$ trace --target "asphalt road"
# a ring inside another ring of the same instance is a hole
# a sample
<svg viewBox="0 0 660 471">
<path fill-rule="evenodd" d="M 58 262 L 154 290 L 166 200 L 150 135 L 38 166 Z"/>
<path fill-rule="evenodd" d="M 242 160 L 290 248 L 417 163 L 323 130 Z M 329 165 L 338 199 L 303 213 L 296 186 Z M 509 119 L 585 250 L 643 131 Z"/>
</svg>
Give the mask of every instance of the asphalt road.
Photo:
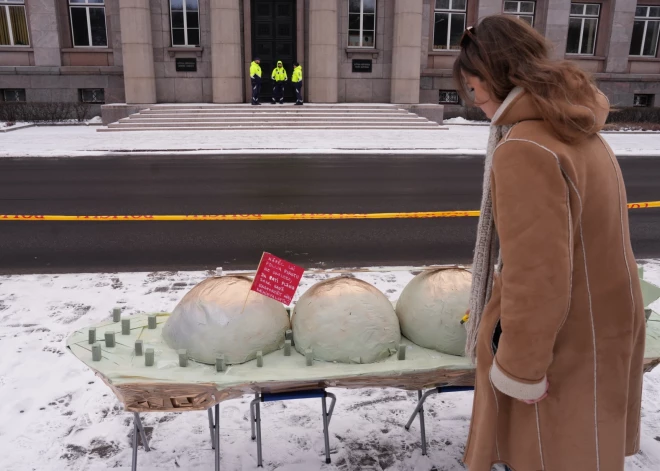
<svg viewBox="0 0 660 471">
<path fill-rule="evenodd" d="M 308 212 L 337 213 L 479 209 L 483 158 L 470 156 L 390 155 L 318 155 L 287 157 L 259 156 L 138 155 L 127 157 L 0 159 L 0 214 L 61 214 L 84 215 L 135 214 L 232 214 Z M 32 273 L 209 269 L 221 266 L 227 269 L 255 268 L 263 251 L 268 251 L 309 268 L 452 263 L 466 263 L 471 261 L 477 218 L 445 219 L 220 222 L 0 222 L 0 273 Z M 620 159 L 630 202 L 660 200 L 660 158 L 627 157 Z M 660 257 L 660 209 L 630 211 L 634 250 L 638 258 Z"/>
</svg>

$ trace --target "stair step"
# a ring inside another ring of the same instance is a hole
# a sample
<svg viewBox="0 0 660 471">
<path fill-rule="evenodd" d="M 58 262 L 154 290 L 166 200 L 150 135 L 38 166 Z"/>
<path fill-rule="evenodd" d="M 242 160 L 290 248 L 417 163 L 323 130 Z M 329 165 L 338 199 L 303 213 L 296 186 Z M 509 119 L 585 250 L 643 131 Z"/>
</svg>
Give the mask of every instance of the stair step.
<svg viewBox="0 0 660 471">
<path fill-rule="evenodd" d="M 213 121 L 197 123 L 194 122 L 190 123 L 173 122 L 169 123 L 155 123 L 129 122 L 114 123 L 109 125 L 110 128 L 125 128 L 129 127 L 146 128 L 186 128 L 204 126 L 233 127 L 240 127 L 251 126 L 275 128 L 292 127 L 329 126 L 327 127 L 338 125 L 349 126 L 351 125 L 338 121 L 334 122 L 318 121 L 301 121 L 285 121 L 264 123 L 259 121 L 252 121 L 238 122 L 234 121 L 220 122 L 213 122 Z M 405 128 L 412 126 L 438 127 L 437 123 L 421 120 L 402 122 L 398 121 L 378 123 L 355 123 L 354 126 L 385 126 Z"/>
<path fill-rule="evenodd" d="M 398 123 L 421 122 L 428 122 L 424 119 L 416 116 L 406 117 L 378 117 L 367 120 L 353 117 L 330 118 L 324 117 L 312 118 L 294 117 L 282 119 L 284 117 L 260 117 L 256 119 L 253 116 L 249 117 L 226 117 L 208 118 L 204 117 L 194 118 L 182 118 L 178 117 L 158 118 L 141 117 L 129 118 L 125 118 L 119 121 L 121 123 L 135 123 L 146 124 L 169 123 L 179 123 L 183 124 L 190 123 L 218 123 L 231 122 L 242 123 L 247 122 L 272 123 L 285 122 L 289 123 L 300 122 L 307 122 L 311 121 L 316 122 L 332 123 L 337 122 L 341 123 L 354 122 L 371 122 L 376 123 L 391 122 Z"/>
<path fill-rule="evenodd" d="M 234 109 L 243 110 L 256 108 L 249 104 L 161 104 L 151 105 L 149 109 L 158 110 L 166 109 L 169 110 L 194 109 L 208 109 L 229 110 Z M 352 111 L 369 109 L 376 110 L 399 109 L 396 105 L 386 104 L 363 105 L 361 104 L 356 105 L 344 104 L 308 104 L 303 105 L 305 109 L 320 109 L 343 110 L 348 110 Z M 284 105 L 272 105 L 268 102 L 264 102 L 261 106 L 294 107 L 293 103 L 287 103 Z"/>
<path fill-rule="evenodd" d="M 326 129 L 403 129 L 434 130 L 443 129 L 438 124 L 391 104 L 308 104 L 303 107 L 298 107 L 288 104 L 284 106 L 267 104 L 261 107 L 254 107 L 249 104 L 157 104 L 150 107 L 99 130 L 100 132 L 119 131 L 142 131 L 163 130 L 167 131 L 204 130 Z"/>
<path fill-rule="evenodd" d="M 273 109 L 268 109 L 252 112 L 247 111 L 226 113 L 222 112 L 201 112 L 189 111 L 175 112 L 171 111 L 163 112 L 158 112 L 144 111 L 130 116 L 147 116 L 151 117 L 168 116 L 262 116 L 267 116 L 271 115 L 276 116 L 332 116 L 337 117 L 348 116 L 361 117 L 398 116 L 404 116 L 417 115 L 405 111 L 397 112 L 367 113 L 349 113 L 327 112 L 305 112 L 293 110 Z"/>
<path fill-rule="evenodd" d="M 134 127 L 126 127 L 98 128 L 96 132 L 120 132 L 129 131 L 133 132 L 140 131 L 146 132 L 159 131 L 195 131 L 206 130 L 210 131 L 223 130 L 241 131 L 256 130 L 273 130 L 273 128 L 266 126 L 211 126 L 201 127 L 198 126 L 189 128 L 175 127 L 142 128 Z M 411 126 L 403 128 L 400 126 L 364 126 L 358 125 L 352 126 L 337 125 L 333 126 L 291 126 L 286 128 L 293 130 L 403 130 L 424 130 L 429 131 L 446 130 L 449 128 L 437 126 Z"/>
<path fill-rule="evenodd" d="M 405 110 L 395 110 L 395 109 L 379 111 L 375 110 L 362 110 L 358 111 L 340 110 L 328 110 L 306 109 L 287 107 L 286 108 L 280 107 L 263 107 L 252 110 L 245 109 L 237 110 L 227 110 L 227 111 L 215 109 L 205 110 L 186 109 L 176 110 L 144 110 L 139 113 L 141 115 L 183 115 L 187 114 L 202 115 L 241 115 L 250 114 L 252 115 L 278 113 L 285 114 L 318 115 L 318 114 L 340 116 L 350 115 L 359 116 L 399 115 L 412 114 Z"/>
</svg>

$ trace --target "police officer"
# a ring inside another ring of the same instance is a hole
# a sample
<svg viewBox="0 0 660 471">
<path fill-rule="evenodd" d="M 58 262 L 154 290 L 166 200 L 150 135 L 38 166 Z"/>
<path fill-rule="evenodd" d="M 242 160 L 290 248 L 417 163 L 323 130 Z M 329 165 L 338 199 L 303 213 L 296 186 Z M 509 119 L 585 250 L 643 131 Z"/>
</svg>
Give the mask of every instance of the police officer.
<svg viewBox="0 0 660 471">
<path fill-rule="evenodd" d="M 261 91 L 262 77 L 262 71 L 260 65 L 260 57 L 255 57 L 250 66 L 250 74 L 252 86 L 252 105 L 262 105 L 259 101 L 259 96 Z"/>
<path fill-rule="evenodd" d="M 284 85 L 287 80 L 288 82 L 288 76 L 286 71 L 283 65 L 282 61 L 278 61 L 277 66 L 272 72 L 271 77 L 273 81 L 273 89 L 272 104 L 281 103 L 279 104 L 284 104 Z"/>
<path fill-rule="evenodd" d="M 296 94 L 296 101 L 295 105 L 302 106 L 303 104 L 302 87 L 303 81 L 302 68 L 298 62 L 294 62 L 294 69 L 292 75 L 292 81 Z"/>
</svg>

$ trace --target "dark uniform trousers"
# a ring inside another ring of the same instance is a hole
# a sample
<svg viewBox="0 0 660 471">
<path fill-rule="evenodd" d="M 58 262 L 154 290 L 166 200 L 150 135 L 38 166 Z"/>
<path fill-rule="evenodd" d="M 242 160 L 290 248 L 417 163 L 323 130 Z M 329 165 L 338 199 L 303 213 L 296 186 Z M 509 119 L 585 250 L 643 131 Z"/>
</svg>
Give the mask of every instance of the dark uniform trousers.
<svg viewBox="0 0 660 471">
<path fill-rule="evenodd" d="M 284 87 L 285 81 L 274 81 L 273 84 L 273 97 L 272 99 L 274 103 L 284 103 Z"/>
<path fill-rule="evenodd" d="M 261 90 L 262 82 L 262 78 L 255 75 L 251 80 L 252 82 L 252 103 L 254 104 L 259 103 L 259 98 Z"/>
<path fill-rule="evenodd" d="M 302 88 L 303 83 L 304 82 L 300 81 L 298 82 L 294 82 L 294 87 L 296 94 L 296 103 L 303 103 Z"/>
</svg>

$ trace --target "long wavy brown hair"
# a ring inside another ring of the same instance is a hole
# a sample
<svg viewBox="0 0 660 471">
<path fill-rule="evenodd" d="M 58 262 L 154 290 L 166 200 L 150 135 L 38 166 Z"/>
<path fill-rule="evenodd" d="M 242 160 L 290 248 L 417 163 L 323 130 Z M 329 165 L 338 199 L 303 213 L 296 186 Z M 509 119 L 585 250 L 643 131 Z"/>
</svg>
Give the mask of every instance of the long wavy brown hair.
<svg viewBox="0 0 660 471">
<path fill-rule="evenodd" d="M 484 82 L 493 98 L 500 102 L 504 101 L 514 87 L 521 87 L 529 93 L 544 119 L 559 138 L 565 141 L 573 140 L 576 129 L 588 134 L 593 126 L 593 121 L 584 122 L 566 114 L 567 104 L 587 106 L 592 109 L 596 104 L 596 89 L 590 76 L 571 62 L 550 59 L 550 48 L 545 38 L 526 23 L 510 16 L 497 15 L 483 18 L 475 27 L 467 29 L 461 41 L 461 50 L 453 68 L 453 76 L 460 95 L 468 104 L 475 104 L 465 81 L 465 75 L 476 76 Z"/>
</svg>

